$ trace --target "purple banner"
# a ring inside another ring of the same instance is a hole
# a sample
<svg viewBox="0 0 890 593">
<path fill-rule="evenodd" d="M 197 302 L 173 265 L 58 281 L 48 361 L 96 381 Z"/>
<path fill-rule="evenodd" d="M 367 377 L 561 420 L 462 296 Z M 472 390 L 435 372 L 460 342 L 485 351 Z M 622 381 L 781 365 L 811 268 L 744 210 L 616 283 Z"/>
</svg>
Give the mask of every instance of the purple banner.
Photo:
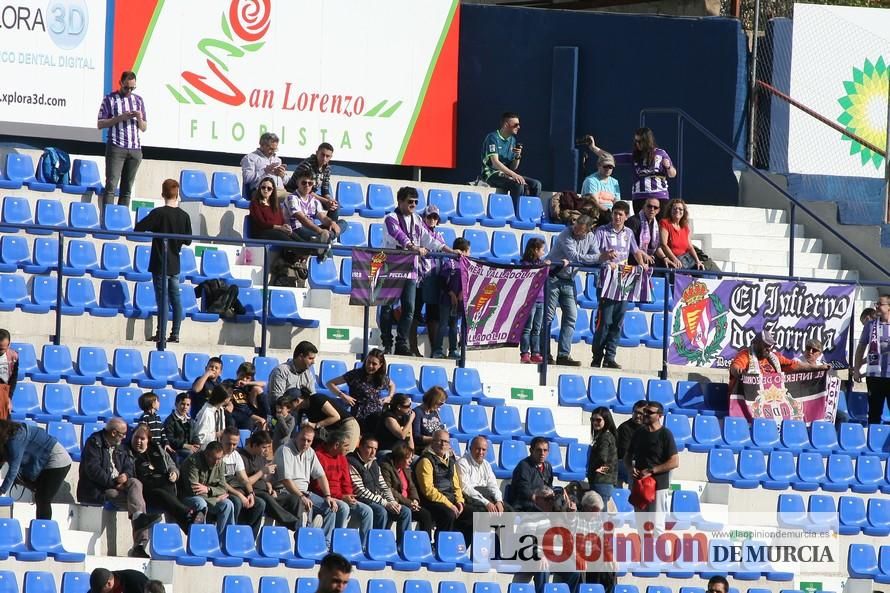
<svg viewBox="0 0 890 593">
<path fill-rule="evenodd" d="M 415 254 L 386 253 L 368 249 L 352 249 L 352 266 L 350 304 L 376 306 L 391 304 L 399 300 L 406 281 L 416 280 Z"/>
<path fill-rule="evenodd" d="M 808 423 L 822 420 L 834 423 L 840 388 L 840 379 L 829 371 L 819 369 L 818 371 L 788 372 L 783 376 L 776 373 L 753 374 L 747 373 L 742 375 L 737 383 L 736 392 L 730 395 L 729 410 L 731 416 L 743 416 L 750 422 L 759 418 L 775 420 L 802 420 Z"/>
<path fill-rule="evenodd" d="M 836 369 L 848 367 L 847 342 L 850 329 L 855 287 L 805 282 L 702 279 L 677 273 L 674 288 L 673 318 L 669 326 L 669 343 L 668 360 L 670 364 L 705 367 L 728 368 L 739 351 L 749 346 L 755 334 L 765 328 L 773 332 L 780 352 L 788 358 L 802 358 L 807 340 L 815 339 L 822 343 L 824 360 Z"/>
<path fill-rule="evenodd" d="M 518 345 L 530 313 L 546 281 L 548 267 L 518 267 L 488 264 L 462 257 L 460 261 L 462 285 L 467 327 L 467 347 L 497 347 Z"/>
</svg>

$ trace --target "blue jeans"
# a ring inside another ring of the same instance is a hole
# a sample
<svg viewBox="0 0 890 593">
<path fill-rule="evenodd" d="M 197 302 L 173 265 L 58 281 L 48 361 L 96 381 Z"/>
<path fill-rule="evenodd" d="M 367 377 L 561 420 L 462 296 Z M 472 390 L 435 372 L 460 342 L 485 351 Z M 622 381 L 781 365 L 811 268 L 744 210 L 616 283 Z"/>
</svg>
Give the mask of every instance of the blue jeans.
<svg viewBox="0 0 890 593">
<path fill-rule="evenodd" d="M 346 527 L 349 516 L 349 507 L 345 502 L 338 500 L 334 500 L 337 504 L 337 512 L 332 511 L 323 498 L 313 492 L 309 492 L 308 495 L 313 505 L 313 515 L 322 515 L 322 528 L 324 533 L 328 548 L 331 549 L 332 537 L 333 531 L 335 527 Z"/>
<path fill-rule="evenodd" d="M 166 298 L 167 304 L 172 306 L 173 316 L 172 330 L 170 335 L 178 338 L 183 317 L 183 309 L 181 304 L 179 280 L 178 275 L 170 275 L 166 277 Z M 158 309 L 158 330 L 157 335 L 160 336 L 166 331 L 167 310 L 162 308 L 162 298 L 164 294 L 165 287 L 164 276 L 160 275 L 152 275 L 153 283 Z"/>
<path fill-rule="evenodd" d="M 409 530 L 412 518 L 412 514 L 410 508 L 402 504 L 398 516 L 394 515 L 384 506 L 380 504 L 368 501 L 365 505 L 369 506 L 373 513 L 373 529 L 389 529 L 392 523 L 396 521 L 396 538 L 400 545 L 403 540 L 403 535 L 405 531 Z"/>
<path fill-rule="evenodd" d="M 540 337 L 543 322 L 544 302 L 536 302 L 531 309 L 527 322 L 520 339 L 520 353 L 523 354 L 527 353 L 540 354 L 541 350 L 540 345 L 541 344 Z"/>
<path fill-rule="evenodd" d="M 349 504 L 338 500 L 339 503 L 347 505 L 347 509 L 349 509 L 349 518 L 356 518 L 359 522 L 359 533 L 363 548 L 367 550 L 369 533 L 373 527 L 374 517 L 374 513 L 369 505 L 358 501 L 352 504 Z M 341 526 L 346 528 L 346 525 Z"/>
<path fill-rule="evenodd" d="M 541 182 L 533 178 L 523 175 L 525 181 L 524 185 L 513 180 L 498 172 L 491 175 L 485 180 L 488 185 L 505 191 L 513 197 L 514 205 L 518 208 L 519 197 L 523 195 L 532 196 L 539 196 L 541 189 Z"/>
<path fill-rule="evenodd" d="M 185 497 L 182 501 L 186 506 L 194 508 L 199 512 L 208 512 L 215 517 L 217 531 L 220 541 L 224 541 L 225 531 L 226 527 L 235 523 L 234 505 L 229 498 L 219 501 L 210 507 L 205 498 L 199 496 Z"/>
<path fill-rule="evenodd" d="M 596 330 L 594 334 L 592 346 L 593 359 L 597 361 L 601 360 L 614 361 L 617 351 L 617 344 L 620 334 L 621 327 L 627 306 L 627 302 L 600 298 L 596 315 Z"/>
<path fill-rule="evenodd" d="M 599 483 L 590 483 L 591 490 L 595 491 L 602 498 L 604 507 L 600 510 L 604 511 L 606 510 L 606 506 L 611 498 L 612 492 L 615 486 L 611 484 Z"/>
<path fill-rule="evenodd" d="M 570 355 L 575 322 L 577 318 L 577 300 L 573 278 L 565 279 L 553 276 L 550 280 L 549 292 L 547 296 L 547 314 L 545 318 L 554 319 L 557 303 L 562 311 L 562 319 L 558 342 L 558 357 L 566 357 Z M 540 332 L 541 353 L 543 353 L 549 340 L 550 332 L 549 326 Z"/>
<path fill-rule="evenodd" d="M 407 349 L 408 345 L 407 340 L 414 316 L 416 293 L 416 281 L 406 281 L 401 296 L 401 315 L 397 326 L 396 347 Z M 384 348 L 389 348 L 392 344 L 393 308 L 390 304 L 381 307 L 380 314 L 380 325 L 381 337 Z"/>
<path fill-rule="evenodd" d="M 444 301 L 439 303 L 438 312 L 439 329 L 436 335 L 436 343 L 432 345 L 432 357 L 437 357 L 444 356 L 444 341 L 447 331 L 449 342 L 449 348 L 451 353 L 456 353 L 460 350 L 457 335 L 457 329 L 458 317 L 460 314 L 459 309 L 453 309 L 449 298 Z M 459 302 L 458 307 L 462 306 Z"/>
<path fill-rule="evenodd" d="M 251 527 L 255 539 L 258 535 L 261 527 L 266 505 L 265 501 L 259 498 L 255 497 L 253 506 L 249 509 L 243 506 L 242 501 L 236 496 L 230 494 L 230 498 L 234 506 L 234 516 L 235 522 L 241 525 L 246 525 Z"/>
</svg>

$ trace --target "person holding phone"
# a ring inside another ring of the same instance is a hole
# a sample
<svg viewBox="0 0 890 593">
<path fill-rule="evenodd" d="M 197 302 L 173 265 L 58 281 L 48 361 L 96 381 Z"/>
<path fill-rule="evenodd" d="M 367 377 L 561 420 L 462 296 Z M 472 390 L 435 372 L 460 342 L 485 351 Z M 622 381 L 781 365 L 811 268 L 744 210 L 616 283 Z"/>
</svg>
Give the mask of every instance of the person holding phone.
<svg viewBox="0 0 890 593">
<path fill-rule="evenodd" d="M 119 89 L 105 96 L 100 106 L 96 127 L 101 130 L 108 129 L 105 156 L 105 183 L 104 192 L 100 197 L 100 216 L 104 216 L 105 205 L 113 203 L 114 196 L 120 182 L 120 192 L 117 205 L 129 206 L 135 177 L 142 160 L 141 134 L 147 130 L 147 118 L 145 104 L 141 96 L 135 94 L 136 84 L 136 74 L 130 70 L 121 73 Z"/>
<path fill-rule="evenodd" d="M 541 182 L 533 178 L 521 175 L 517 172 L 522 158 L 523 146 L 515 140 L 520 128 L 519 116 L 515 113 L 506 112 L 501 115 L 500 128 L 486 135 L 482 147 L 482 171 L 481 178 L 490 186 L 509 193 L 513 198 L 516 208 L 521 195 L 540 196 Z"/>
<path fill-rule="evenodd" d="M 288 195 L 284 187 L 284 180 L 286 173 L 286 168 L 277 154 L 279 142 L 279 138 L 275 133 L 265 132 L 260 136 L 258 149 L 244 156 L 241 161 L 243 186 L 249 193 L 254 191 L 261 181 L 268 176 L 274 180 L 278 199 L 282 200 Z"/>
</svg>

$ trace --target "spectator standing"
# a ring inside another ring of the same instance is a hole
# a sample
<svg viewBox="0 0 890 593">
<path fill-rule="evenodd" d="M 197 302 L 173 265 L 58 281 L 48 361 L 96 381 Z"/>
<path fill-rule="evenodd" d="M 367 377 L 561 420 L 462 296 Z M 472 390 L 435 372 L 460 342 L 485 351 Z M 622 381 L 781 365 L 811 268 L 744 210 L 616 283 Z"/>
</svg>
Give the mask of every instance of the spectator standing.
<svg viewBox="0 0 890 593">
<path fill-rule="evenodd" d="M 646 267 L 646 254 L 639 249 L 633 232 L 623 225 L 629 214 L 629 208 L 627 202 L 619 201 L 614 204 L 611 215 L 612 223 L 598 228 L 594 234 L 596 246 L 600 253 L 598 262 L 613 266 L 624 266 L 632 256 L 639 266 Z M 602 293 L 598 295 L 598 305 L 596 315 L 596 325 L 592 345 L 592 367 L 600 367 L 616 369 L 621 368 L 615 359 L 620 331 L 627 308 L 627 301 L 607 298 Z"/>
<path fill-rule="evenodd" d="M 647 198 L 643 209 L 626 219 L 625 226 L 632 231 L 639 247 L 646 255 L 645 262 L 650 265 L 660 264 L 666 258 L 661 243 L 661 226 L 657 218 L 662 202 L 656 198 Z"/>
<path fill-rule="evenodd" d="M 194 381 L 189 393 L 191 401 L 190 413 L 193 418 L 196 418 L 199 412 L 208 399 L 213 390 L 216 386 L 221 384 L 222 361 L 220 357 L 216 356 L 209 358 L 205 366 L 204 373 Z"/>
<path fill-rule="evenodd" d="M 118 205 L 129 206 L 135 177 L 142 160 L 141 134 L 147 130 L 147 119 L 145 105 L 141 96 L 135 94 L 136 84 L 136 74 L 130 70 L 121 73 L 119 89 L 105 96 L 100 106 L 97 123 L 98 130 L 108 129 L 105 156 L 105 188 L 100 200 L 100 216 L 104 216 L 105 205 L 112 203 L 119 184 L 120 193 L 117 201 Z"/>
<path fill-rule="evenodd" d="M 439 410 L 446 404 L 448 395 L 444 388 L 437 386 L 433 386 L 423 394 L 421 404 L 413 409 L 412 431 L 414 448 L 418 455 L 422 455 L 426 448 L 432 442 L 434 434 L 438 431 L 445 429 L 444 423 L 440 419 Z"/>
<path fill-rule="evenodd" d="M 821 342 L 816 339 L 811 339 L 806 342 L 804 352 L 804 361 L 814 365 L 823 363 L 823 347 Z"/>
<path fill-rule="evenodd" d="M 35 519 L 52 520 L 52 501 L 64 482 L 72 464 L 69 454 L 56 438 L 43 429 L 33 424 L 12 422 L 0 419 L 0 465 L 7 464 L 7 472 L 0 486 L 0 496 L 6 496 L 15 482 L 32 490 L 36 511 Z"/>
<path fill-rule="evenodd" d="M 157 412 L 160 408 L 160 401 L 158 395 L 153 392 L 147 392 L 140 396 L 138 400 L 139 407 L 143 412 L 141 416 L 137 419 L 137 423 L 146 425 L 149 430 L 152 441 L 160 445 L 161 449 L 170 452 L 175 451 L 169 447 L 169 441 L 166 434 L 163 422 Z"/>
<path fill-rule="evenodd" d="M 253 492 L 256 497 L 265 503 L 265 515 L 291 530 L 297 530 L 300 526 L 300 520 L 280 504 L 272 484 L 277 468 L 274 464 L 270 463 L 272 456 L 272 439 L 267 431 L 255 431 L 247 440 L 244 447 L 237 450 L 243 461 L 246 475 L 253 488 Z"/>
<path fill-rule="evenodd" d="M 193 453 L 200 449 L 199 443 L 194 432 L 190 412 L 191 401 L 188 392 L 182 392 L 177 395 L 174 409 L 164 422 L 164 430 L 170 445 L 176 455 L 177 461 L 180 462 Z"/>
<path fill-rule="evenodd" d="M 534 305 L 531 310 L 520 340 L 520 362 L 538 364 L 544 362 L 541 353 L 541 335 L 544 313 L 545 285 L 542 285 L 536 297 Z M 545 250 L 545 240 L 534 236 L 527 243 L 520 264 L 524 266 L 537 267 L 550 265 L 550 261 L 544 258 Z"/>
<path fill-rule="evenodd" d="M 642 425 L 643 417 L 643 412 L 648 402 L 647 400 L 638 400 L 633 407 L 631 416 L 620 425 L 618 427 L 616 431 L 616 449 L 618 460 L 618 468 L 616 485 L 621 488 L 630 481 L 630 473 L 624 461 L 632 436 Z"/>
<path fill-rule="evenodd" d="M 380 464 L 381 472 L 395 499 L 401 505 L 410 509 L 412 520 L 416 521 L 417 530 L 424 531 L 430 534 L 433 526 L 432 518 L 429 512 L 421 506 L 418 493 L 410 465 L 414 452 L 410 445 L 406 441 L 396 442 L 389 454 L 385 455 Z"/>
<path fill-rule="evenodd" d="M 373 529 L 388 529 L 395 521 L 397 541 L 400 548 L 402 544 L 404 532 L 410 529 L 411 517 L 411 509 L 397 501 L 384 478 L 376 459 L 379 443 L 373 435 L 364 435 L 360 441 L 358 448 L 346 456 L 349 467 L 349 474 L 356 499 L 370 508 L 373 515 Z"/>
<path fill-rule="evenodd" d="M 543 487 L 552 488 L 554 475 L 552 465 L 547 461 L 550 445 L 547 439 L 543 437 L 534 437 L 529 446 L 530 455 L 518 463 L 513 472 L 510 491 L 511 498 L 510 503 L 516 511 L 533 511 L 537 510 L 532 500 L 532 496 L 535 491 Z"/>
<path fill-rule="evenodd" d="M 254 495 L 254 484 L 247 476 L 243 459 L 237 450 L 240 439 L 240 431 L 236 428 L 225 428 L 220 441 L 223 446 L 223 455 L 222 464 L 226 483 L 225 487 L 234 506 L 233 516 L 236 523 L 250 526 L 253 532 L 254 538 L 258 536 L 265 510 L 265 501 Z"/>
<path fill-rule="evenodd" d="M 11 412 L 11 403 L 18 378 L 18 352 L 10 348 L 11 338 L 9 331 L 5 329 L 0 329 L 0 419 L 8 420 Z"/>
<path fill-rule="evenodd" d="M 464 497 L 469 512 L 484 512 L 495 513 L 512 512 L 512 507 L 504 502 L 498 483 L 491 466 L 485 458 L 490 445 L 486 437 L 480 435 L 473 438 L 463 456 L 457 461 L 457 465 Z"/>
<path fill-rule="evenodd" d="M 314 363 L 318 350 L 310 341 L 301 341 L 296 346 L 293 353 L 292 359 L 277 366 L 270 374 L 268 386 L 268 395 L 274 402 L 287 391 L 293 388 L 305 388 L 311 393 L 315 393 L 316 377 L 311 367 Z"/>
<path fill-rule="evenodd" d="M 458 322 L 462 316 L 461 312 L 463 308 L 463 292 L 459 259 L 446 259 L 440 262 L 439 271 L 441 286 L 441 290 L 439 302 L 439 321 L 436 339 L 431 344 L 433 348 L 431 358 L 445 358 L 444 345 L 445 334 L 447 329 L 450 349 L 448 357 L 454 359 L 460 359 L 460 352 L 458 338 Z M 458 237 L 453 242 L 452 249 L 456 254 L 465 257 L 470 255 L 470 243 L 466 238 Z"/>
<path fill-rule="evenodd" d="M 653 513 L 654 533 L 659 534 L 664 532 L 666 515 L 669 511 L 670 497 L 670 471 L 679 467 L 679 457 L 672 431 L 662 425 L 663 409 L 662 403 L 650 401 L 644 409 L 642 427 L 634 433 L 625 456 L 625 463 L 630 471 L 634 482 L 650 476 L 655 480 L 655 498 L 642 512 Z M 643 524 L 638 521 L 638 526 Z"/>
<path fill-rule="evenodd" d="M 109 502 L 120 508 L 127 509 L 131 522 L 134 544 L 128 555 L 134 557 L 149 558 L 146 548 L 149 538 L 148 531 L 151 525 L 159 521 L 161 516 L 147 514 L 142 482 L 136 478 L 133 460 L 126 449 L 122 446 L 122 442 L 127 433 L 127 425 L 123 419 L 115 417 L 109 420 L 105 427 L 88 437 L 82 450 L 79 466 L 79 478 L 77 486 L 77 498 L 79 503 L 97 505 Z"/>
<path fill-rule="evenodd" d="M 408 444 L 412 444 L 413 426 L 414 420 L 416 416 L 415 411 L 411 409 L 411 399 L 407 394 L 396 393 L 385 407 L 379 421 L 376 432 L 380 453 L 383 454 L 389 451 L 400 442 Z"/>
<path fill-rule="evenodd" d="M 425 319 L 427 331 L 427 336 L 430 346 L 436 343 L 439 326 L 439 305 L 442 289 L 442 279 L 439 273 L 442 262 L 435 258 L 418 258 L 417 263 L 418 282 L 415 298 L 415 306 L 419 301 L 425 308 Z M 445 240 L 443 235 L 437 230 L 440 220 L 439 208 L 432 204 L 428 204 L 422 213 L 422 219 L 430 234 L 445 245 Z M 413 356 L 421 357 L 418 345 L 417 331 L 421 320 L 419 310 L 414 317 L 409 336 L 409 346 Z"/>
<path fill-rule="evenodd" d="M 596 206 L 598 210 L 598 224 L 607 224 L 610 220 L 609 214 L 615 202 L 621 199 L 619 182 L 612 176 L 615 165 L 614 156 L 604 151 L 599 154 L 597 165 L 597 171 L 585 178 L 581 188 L 582 200 L 591 200 Z"/>
<path fill-rule="evenodd" d="M 245 190 L 250 193 L 257 187 L 263 178 L 270 177 L 274 180 L 277 194 L 279 199 L 283 199 L 288 194 L 284 188 L 284 178 L 286 174 L 286 168 L 277 154 L 279 139 L 275 133 L 265 132 L 260 136 L 258 148 L 253 152 L 246 155 L 241 159 L 242 175 L 242 183 Z"/>
<path fill-rule="evenodd" d="M 115 571 L 111 571 L 105 568 L 97 568 L 92 571 L 89 579 L 90 587 L 88 593 L 144 593 L 147 586 L 150 581 L 143 573 L 136 570 L 127 569 Z"/>
<path fill-rule="evenodd" d="M 633 152 L 614 154 L 616 164 L 629 164 L 633 166 L 633 177 L 632 196 L 634 211 L 638 212 L 642 209 L 647 198 L 653 197 L 666 202 L 669 198 L 668 178 L 676 178 L 677 172 L 668 153 L 657 146 L 654 135 L 651 129 L 643 127 L 636 130 L 633 139 Z M 597 147 L 593 136 L 587 136 L 590 148 L 598 156 L 604 152 L 601 148 Z"/>
<path fill-rule="evenodd" d="M 131 436 L 130 446 L 135 469 L 135 475 L 143 485 L 143 495 L 156 507 L 161 509 L 186 532 L 192 522 L 203 522 L 206 512 L 206 504 L 202 502 L 191 508 L 178 499 L 176 486 L 179 476 L 177 465 L 161 446 L 153 440 L 150 429 L 146 424 L 139 424 Z"/>
<path fill-rule="evenodd" d="M 194 453 L 185 460 L 180 467 L 179 492 L 184 505 L 195 508 L 205 508 L 214 521 L 218 535 L 223 542 L 226 527 L 235 523 L 235 507 L 227 491 L 222 461 L 224 453 L 222 444 L 218 441 L 212 441 L 201 451 Z"/>
<path fill-rule="evenodd" d="M 393 382 L 387 374 L 385 355 L 382 350 L 375 348 L 370 350 L 366 356 L 362 367 L 353 369 L 327 382 L 325 387 L 350 407 L 351 413 L 358 423 L 363 434 L 375 432 L 384 405 L 390 401 L 395 392 L 395 387 Z M 348 388 L 348 393 L 338 387 L 345 384 Z"/>
<path fill-rule="evenodd" d="M 520 128 L 520 123 L 518 114 L 511 112 L 506 112 L 501 115 L 500 125 L 498 129 L 490 133 L 484 138 L 482 146 L 482 179 L 490 186 L 505 191 L 511 195 L 517 208 L 520 195 L 540 196 L 541 184 L 537 179 L 521 175 L 517 173 L 522 157 L 523 146 L 517 143 L 516 138 Z"/>
<path fill-rule="evenodd" d="M 759 375 L 774 373 L 779 374 L 789 371 L 803 371 L 828 369 L 831 365 L 823 364 L 812 365 L 803 361 L 797 361 L 787 358 L 776 350 L 776 341 L 771 331 L 763 330 L 753 337 L 750 347 L 740 350 L 732 362 L 729 369 L 728 394 L 736 393 L 739 379 L 743 374 L 748 373 Z"/>
<path fill-rule="evenodd" d="M 316 430 L 311 426 L 305 424 L 298 432 L 294 438 L 276 450 L 274 460 L 278 484 L 282 491 L 278 497 L 279 503 L 298 518 L 304 513 L 322 517 L 322 527 L 329 550 L 331 546 L 333 530 L 336 526 L 345 526 L 349 517 L 349 506 L 331 496 L 331 490 L 324 470 L 311 446 Z M 314 488 L 310 491 L 310 482 L 314 482 Z"/>
<path fill-rule="evenodd" d="M 384 219 L 384 249 L 400 249 L 416 253 L 421 258 L 426 257 L 429 251 L 453 252 L 436 234 L 431 233 L 424 221 L 415 211 L 419 199 L 417 189 L 406 186 L 399 189 L 397 193 L 397 207 L 395 211 L 386 215 Z M 408 356 L 412 355 L 408 342 L 409 333 L 413 323 L 415 308 L 417 285 L 416 280 L 406 280 L 401 295 L 401 312 L 398 322 L 395 349 L 395 355 Z M 380 310 L 380 328 L 384 351 L 388 354 L 392 352 L 393 305 L 383 305 Z M 415 257 L 415 273 L 420 269 L 419 257 Z"/>
<path fill-rule="evenodd" d="M 868 424 L 880 424 L 885 402 L 890 402 L 890 294 L 881 294 L 875 304 L 876 317 L 863 326 L 855 354 L 852 378 L 859 383 L 865 375 L 869 399 Z M 863 364 L 867 364 L 864 376 L 860 370 Z"/>
<path fill-rule="evenodd" d="M 617 479 L 617 463 L 616 428 L 611 413 L 607 407 L 599 407 L 593 410 L 590 418 L 591 428 L 591 446 L 589 450 L 586 472 L 589 487 L 599 494 L 604 504 L 608 504 Z"/>
<path fill-rule="evenodd" d="M 194 422 L 194 435 L 202 449 L 212 442 L 220 440 L 226 425 L 226 421 L 224 408 L 231 399 L 231 395 L 224 385 L 217 385 L 213 390 L 208 400 L 200 410 Z"/>
<path fill-rule="evenodd" d="M 571 358 L 571 348 L 577 314 L 577 297 L 574 280 L 575 269 L 568 264 L 594 265 L 598 262 L 599 250 L 591 229 L 594 221 L 588 216 L 582 215 L 569 227 L 559 233 L 555 245 L 547 257 L 553 264 L 562 264 L 550 272 L 550 278 L 545 321 L 554 318 L 558 304 L 561 310 L 562 317 L 558 341 L 558 349 L 555 361 L 550 357 L 550 363 L 568 366 L 580 366 L 580 362 Z M 549 331 L 542 327 L 541 336 L 541 352 L 547 352 L 549 343 Z"/>
<path fill-rule="evenodd" d="M 347 505 L 349 516 L 359 522 L 359 532 L 363 547 L 367 549 L 368 537 L 373 524 L 374 515 L 370 507 L 357 499 L 354 493 L 349 467 L 344 451 L 351 444 L 348 439 L 340 435 L 335 435 L 316 449 L 316 456 L 327 478 L 327 487 L 317 483 L 310 484 L 310 488 L 318 494 L 324 493 L 328 489 L 332 497 L 336 500 Z M 348 518 L 337 526 L 342 528 L 347 526 Z"/>
<path fill-rule="evenodd" d="M 149 271 L 152 275 L 155 294 L 159 309 L 158 331 L 149 341 L 159 341 L 166 328 L 166 312 L 161 308 L 163 303 L 167 302 L 171 304 L 173 313 L 172 327 L 168 342 L 178 343 L 183 316 L 183 311 L 180 298 L 179 275 L 181 270 L 180 261 L 181 246 L 191 244 L 191 239 L 171 239 L 153 238 L 149 262 Z M 149 232 L 192 236 L 191 222 L 188 215 L 179 208 L 179 182 L 170 178 L 162 183 L 162 196 L 164 200 L 164 206 L 151 210 L 147 216 L 134 225 L 135 232 Z M 166 258 L 166 268 L 163 262 Z"/>
<path fill-rule="evenodd" d="M 461 481 L 450 444 L 449 432 L 440 429 L 434 434 L 430 446 L 415 464 L 415 477 L 422 506 L 430 512 L 438 532 L 459 530 L 464 534 L 465 541 L 472 541 L 472 514 L 465 511 Z"/>
<path fill-rule="evenodd" d="M 297 166 L 294 173 L 285 184 L 285 189 L 292 193 L 298 190 L 299 175 L 307 172 L 311 175 L 316 192 L 316 197 L 326 211 L 327 218 L 335 222 L 339 220 L 339 205 L 332 193 L 330 180 L 331 170 L 330 164 L 333 153 L 333 146 L 329 143 L 323 142 L 318 147 L 315 153 L 302 161 Z"/>
</svg>

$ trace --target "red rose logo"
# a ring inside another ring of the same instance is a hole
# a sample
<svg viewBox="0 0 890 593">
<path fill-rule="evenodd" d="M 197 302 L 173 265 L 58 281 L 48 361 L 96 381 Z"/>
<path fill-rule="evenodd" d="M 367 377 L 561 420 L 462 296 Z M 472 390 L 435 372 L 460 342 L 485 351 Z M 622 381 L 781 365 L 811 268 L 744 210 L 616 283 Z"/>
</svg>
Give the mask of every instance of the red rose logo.
<svg viewBox="0 0 890 593">
<path fill-rule="evenodd" d="M 271 8 L 271 0 L 231 0 L 229 11 L 229 19 L 232 29 L 237 36 L 247 42 L 256 42 L 264 36 L 270 26 Z"/>
</svg>

